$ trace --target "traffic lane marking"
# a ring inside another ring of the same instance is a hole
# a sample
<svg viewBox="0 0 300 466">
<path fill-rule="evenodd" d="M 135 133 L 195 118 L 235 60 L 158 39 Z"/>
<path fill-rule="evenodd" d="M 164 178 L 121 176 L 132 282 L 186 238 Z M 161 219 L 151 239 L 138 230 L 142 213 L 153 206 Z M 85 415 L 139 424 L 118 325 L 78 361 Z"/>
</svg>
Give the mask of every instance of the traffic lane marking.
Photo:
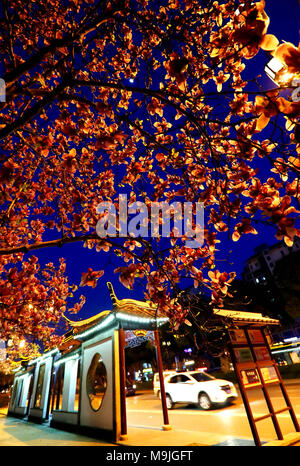
<svg viewBox="0 0 300 466">
<path fill-rule="evenodd" d="M 176 409 L 171 411 L 171 414 L 179 414 L 190 415 L 188 414 L 195 415 L 205 415 L 222 414 L 222 412 L 218 411 L 192 411 L 176 410 Z M 127 409 L 127 412 L 138 413 L 149 413 L 154 414 L 161 415 L 161 412 L 157 411 L 150 410 L 132 409 Z M 230 410 L 226 410 L 227 413 Z"/>
<path fill-rule="evenodd" d="M 172 416 L 176 414 L 183 415 L 198 415 L 196 416 L 203 415 L 209 416 L 216 415 L 221 416 L 225 414 L 225 412 L 228 417 L 229 413 L 232 416 L 241 417 L 246 417 L 246 412 L 240 412 L 236 410 L 216 411 L 191 411 L 176 410 L 172 410 L 171 415 L 172 413 Z M 161 412 L 157 412 L 152 410 L 128 410 L 127 408 L 127 412 L 138 413 L 150 413 L 153 415 L 158 414 L 156 415 L 161 415 Z M 290 414 L 286 413 L 279 413 L 277 416 L 290 418 Z M 256 417 L 257 415 L 259 417 L 264 415 L 267 413 L 256 413 Z"/>
</svg>

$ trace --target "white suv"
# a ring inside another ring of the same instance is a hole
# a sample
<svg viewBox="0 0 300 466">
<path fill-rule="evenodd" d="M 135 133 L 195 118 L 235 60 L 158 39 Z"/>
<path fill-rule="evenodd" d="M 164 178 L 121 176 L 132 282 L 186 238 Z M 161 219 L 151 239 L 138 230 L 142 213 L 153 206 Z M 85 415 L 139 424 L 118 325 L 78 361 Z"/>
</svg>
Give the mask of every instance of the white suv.
<svg viewBox="0 0 300 466">
<path fill-rule="evenodd" d="M 196 404 L 202 409 L 207 410 L 211 408 L 213 404 L 225 404 L 232 401 L 238 397 L 234 384 L 226 380 L 218 379 L 208 374 L 201 371 L 190 371 L 168 376 L 165 380 L 165 387 L 167 407 L 168 409 L 172 409 L 175 403 L 192 403 Z"/>
<path fill-rule="evenodd" d="M 159 373 L 155 373 L 154 375 L 153 382 L 153 386 L 154 394 L 159 397 L 160 397 L 160 386 Z M 171 375 L 176 374 L 176 371 L 165 371 L 164 370 L 163 375 L 165 381 L 165 378 Z"/>
</svg>

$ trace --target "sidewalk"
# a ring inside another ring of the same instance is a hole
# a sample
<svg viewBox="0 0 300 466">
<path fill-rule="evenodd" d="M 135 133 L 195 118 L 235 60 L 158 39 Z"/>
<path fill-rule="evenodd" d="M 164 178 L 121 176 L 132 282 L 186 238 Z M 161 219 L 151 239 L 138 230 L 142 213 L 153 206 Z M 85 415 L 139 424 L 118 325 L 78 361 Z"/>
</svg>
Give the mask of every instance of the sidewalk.
<svg viewBox="0 0 300 466">
<path fill-rule="evenodd" d="M 229 435 L 212 435 L 211 433 L 177 430 L 164 431 L 158 428 L 157 429 L 142 427 L 128 427 L 128 439 L 116 443 L 93 438 L 78 434 L 56 429 L 43 424 L 37 424 L 12 417 L 7 417 L 2 411 L 0 415 L 0 447 L 5 446 L 95 446 L 117 447 L 119 446 L 134 447 L 184 447 L 219 446 L 254 446 L 253 438 L 235 438 Z M 300 446 L 300 433 L 294 433 L 289 435 L 282 441 L 277 440 L 269 443 L 265 443 L 264 446 L 287 446 L 289 445 Z"/>
<path fill-rule="evenodd" d="M 227 445 L 235 445 L 252 446 L 254 444 L 252 439 L 235 439 L 229 436 L 212 435 L 204 432 L 183 431 L 175 429 L 168 431 L 164 431 L 160 428 L 132 427 L 128 426 L 128 439 L 117 443 L 97 439 L 53 428 L 43 424 L 38 424 L 13 417 L 7 416 L 2 410 L 0 416 L 0 446 L 99 446 L 125 446 L 130 447 L 165 446 L 174 447 L 187 446 L 196 447 L 200 446 Z"/>
<path fill-rule="evenodd" d="M 0 420 L 0 447 L 9 446 L 74 446 L 107 446 L 112 445 L 111 443 L 64 431 L 52 428 L 45 425 L 41 425 L 4 415 L 1 409 Z"/>
</svg>

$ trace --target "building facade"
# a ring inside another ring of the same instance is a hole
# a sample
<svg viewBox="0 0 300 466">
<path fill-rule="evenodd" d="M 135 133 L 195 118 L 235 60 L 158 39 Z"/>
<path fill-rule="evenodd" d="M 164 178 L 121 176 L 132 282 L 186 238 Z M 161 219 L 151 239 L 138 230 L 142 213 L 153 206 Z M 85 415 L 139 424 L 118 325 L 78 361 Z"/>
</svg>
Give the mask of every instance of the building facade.
<svg viewBox="0 0 300 466">
<path fill-rule="evenodd" d="M 274 273 L 276 263 L 285 257 L 295 252 L 300 251 L 300 238 L 296 237 L 292 247 L 288 247 L 283 241 L 277 243 L 272 246 L 268 246 L 263 244 L 255 249 L 255 254 L 248 259 L 244 270 L 242 276 L 245 281 L 254 283 L 255 284 L 263 284 L 268 281 L 272 280 Z"/>
<path fill-rule="evenodd" d="M 32 360 L 25 361 L 15 375 L 8 412 L 8 416 L 15 416 L 39 423 L 47 422 L 54 427 L 105 437 L 115 441 L 120 440 L 126 431 L 126 381 L 124 351 L 126 333 L 138 329 L 157 332 L 158 327 L 168 322 L 168 318 L 156 316 L 156 310 L 146 303 L 128 299 L 118 301 L 109 283 L 114 309 L 103 311 L 91 318 L 81 321 L 69 321 L 72 329 L 66 336 L 61 346 L 53 349 Z M 156 346 L 159 341 L 156 337 Z"/>
</svg>

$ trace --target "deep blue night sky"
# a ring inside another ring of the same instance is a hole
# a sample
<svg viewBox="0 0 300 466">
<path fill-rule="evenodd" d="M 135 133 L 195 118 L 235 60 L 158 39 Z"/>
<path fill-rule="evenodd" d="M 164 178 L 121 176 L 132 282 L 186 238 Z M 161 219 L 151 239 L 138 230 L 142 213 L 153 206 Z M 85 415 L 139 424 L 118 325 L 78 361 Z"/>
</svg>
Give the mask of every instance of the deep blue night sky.
<svg viewBox="0 0 300 466">
<path fill-rule="evenodd" d="M 111 303 L 105 281 L 111 280 L 119 298 L 128 297 L 142 299 L 144 291 L 142 287 L 137 285 L 133 291 L 126 289 L 119 281 L 118 276 L 112 272 L 120 263 L 116 257 L 103 252 L 97 253 L 84 247 L 79 243 L 71 245 L 65 245 L 62 249 L 58 248 L 45 249 L 40 251 L 35 251 L 34 255 L 39 257 L 41 264 L 51 261 L 58 264 L 59 257 L 66 257 L 67 267 L 66 272 L 69 276 L 70 283 L 80 284 L 81 273 L 86 271 L 90 267 L 96 270 L 105 269 L 105 275 L 99 280 L 96 288 L 85 287 L 78 290 L 86 296 L 86 303 L 81 311 L 74 319 L 82 319 L 95 314 L 101 310 L 111 308 Z M 216 257 L 216 269 L 229 271 L 236 270 L 238 277 L 243 269 L 246 259 L 254 253 L 254 248 L 262 243 L 273 244 L 277 241 L 275 237 L 275 229 L 258 226 L 259 235 L 245 235 L 236 243 L 228 239 L 227 233 L 220 234 L 221 243 L 218 244 L 219 251 Z M 298 46 L 299 38 L 299 26 L 298 21 L 300 8 L 297 0 L 266 0 L 266 11 L 270 18 L 270 24 L 268 32 L 275 35 L 281 41 L 291 42 Z M 260 51 L 254 59 L 248 61 L 243 76 L 249 78 L 254 77 L 261 73 L 260 83 L 266 90 L 274 87 L 273 83 L 264 75 L 264 66 L 268 60 L 264 52 Z M 264 178 L 265 162 L 263 162 L 258 175 Z M 228 256 L 229 251 L 233 252 Z"/>
</svg>

